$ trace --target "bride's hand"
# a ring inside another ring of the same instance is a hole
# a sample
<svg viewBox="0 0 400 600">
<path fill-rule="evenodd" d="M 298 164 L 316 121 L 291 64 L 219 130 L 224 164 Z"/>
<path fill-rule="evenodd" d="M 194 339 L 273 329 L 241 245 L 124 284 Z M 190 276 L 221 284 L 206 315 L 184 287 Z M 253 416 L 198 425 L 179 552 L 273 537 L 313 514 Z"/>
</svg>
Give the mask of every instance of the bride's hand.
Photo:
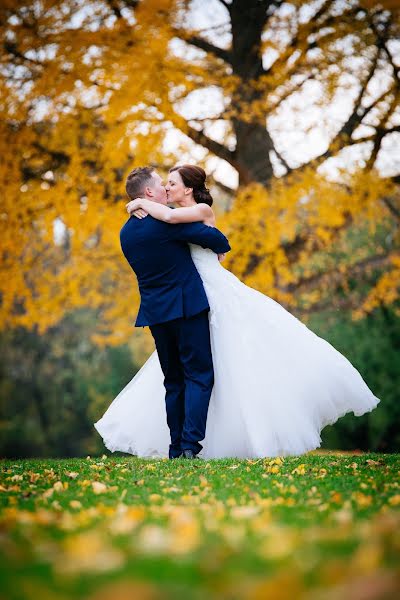
<svg viewBox="0 0 400 600">
<path fill-rule="evenodd" d="M 134 198 L 136 199 L 130 201 L 126 204 L 126 208 L 127 212 L 131 215 L 136 211 L 143 208 L 142 207 L 142 198 Z"/>
<path fill-rule="evenodd" d="M 129 215 L 141 219 L 147 216 L 148 214 L 142 207 L 142 198 L 136 198 L 126 204 L 126 208 Z"/>
<path fill-rule="evenodd" d="M 139 209 L 130 214 L 132 215 L 130 216 L 134 216 L 137 218 L 141 219 L 147 216 L 148 216 L 148 214 L 145 210 L 141 209 Z"/>
</svg>

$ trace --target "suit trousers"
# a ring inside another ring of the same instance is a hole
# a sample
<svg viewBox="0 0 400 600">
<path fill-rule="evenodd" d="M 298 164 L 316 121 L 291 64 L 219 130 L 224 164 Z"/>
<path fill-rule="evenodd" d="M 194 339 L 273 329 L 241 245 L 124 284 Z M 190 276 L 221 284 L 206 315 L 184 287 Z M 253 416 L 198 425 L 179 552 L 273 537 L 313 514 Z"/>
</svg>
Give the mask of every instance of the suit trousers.
<svg viewBox="0 0 400 600">
<path fill-rule="evenodd" d="M 214 381 L 214 376 L 210 338 L 208 309 L 188 318 L 182 317 L 163 323 L 149 326 L 154 339 L 164 377 L 167 422 L 170 430 L 171 442 L 169 450 L 170 459 L 179 456 L 186 449 L 190 449 L 197 454 L 202 448 L 200 442 L 205 437 L 207 414 Z"/>
</svg>

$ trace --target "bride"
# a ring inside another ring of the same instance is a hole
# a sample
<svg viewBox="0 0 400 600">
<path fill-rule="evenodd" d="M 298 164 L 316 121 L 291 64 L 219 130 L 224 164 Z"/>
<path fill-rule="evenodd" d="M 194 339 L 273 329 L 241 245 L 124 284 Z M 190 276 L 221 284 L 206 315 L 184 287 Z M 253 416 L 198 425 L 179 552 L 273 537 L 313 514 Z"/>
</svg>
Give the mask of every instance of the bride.
<svg viewBox="0 0 400 600">
<path fill-rule="evenodd" d="M 215 382 L 208 410 L 206 433 L 200 458 L 240 457 L 244 458 L 298 455 L 319 447 L 321 443 L 320 431 L 350 411 L 359 416 L 374 409 L 379 402 L 352 364 L 331 345 L 314 333 L 273 299 L 247 286 L 223 267 L 214 251 L 190 244 L 192 258 L 203 282 L 210 307 L 209 320 Z M 103 416 L 95 425 L 107 448 L 146 457 L 167 457 L 170 440 L 169 430 L 166 422 L 164 378 L 156 350 L 140 370 L 114 400 Z M 211 196 L 205 186 L 206 173 L 199 167 L 185 165 L 171 169 L 166 188 L 169 202 L 178 205 L 176 209 L 141 198 L 128 202 L 127 210 L 138 218 L 152 217 L 169 223 L 201 222 L 211 226 L 215 225 Z M 198 188 L 190 186 L 192 169 L 203 181 Z"/>
</svg>

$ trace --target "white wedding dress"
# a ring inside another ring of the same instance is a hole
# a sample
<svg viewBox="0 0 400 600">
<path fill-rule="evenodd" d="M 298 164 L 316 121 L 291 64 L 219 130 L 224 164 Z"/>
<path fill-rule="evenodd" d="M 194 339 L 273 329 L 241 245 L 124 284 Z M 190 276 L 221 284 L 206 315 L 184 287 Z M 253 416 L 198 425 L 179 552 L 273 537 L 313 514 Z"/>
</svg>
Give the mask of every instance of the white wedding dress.
<svg viewBox="0 0 400 600">
<path fill-rule="evenodd" d="M 349 411 L 358 416 L 374 409 L 379 402 L 352 364 L 326 341 L 315 334 L 274 300 L 247 286 L 221 265 L 216 254 L 209 250 L 191 244 L 192 258 L 203 281 L 210 307 L 209 317 L 215 381 L 208 412 L 206 434 L 200 456 L 207 458 L 238 457 L 270 457 L 301 454 L 321 445 L 320 431 Z M 170 438 L 166 418 L 163 376 L 157 355 L 155 351 L 140 370 L 114 400 L 103 416 L 95 425 L 109 450 L 125 452 L 144 457 L 167 457 Z"/>
</svg>

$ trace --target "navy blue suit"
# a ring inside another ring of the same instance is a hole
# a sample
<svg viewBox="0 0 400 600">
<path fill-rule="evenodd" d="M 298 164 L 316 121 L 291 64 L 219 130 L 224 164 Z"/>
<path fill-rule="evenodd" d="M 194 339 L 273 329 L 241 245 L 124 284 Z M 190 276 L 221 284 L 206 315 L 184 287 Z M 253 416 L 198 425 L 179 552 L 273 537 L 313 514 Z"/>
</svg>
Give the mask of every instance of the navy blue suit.
<svg viewBox="0 0 400 600">
<path fill-rule="evenodd" d="M 197 453 L 203 448 L 199 442 L 204 439 L 208 407 L 214 380 L 208 318 L 209 305 L 202 281 L 192 260 L 188 243 L 193 243 L 221 254 L 231 249 L 226 238 L 218 229 L 199 223 L 177 224 L 171 225 L 148 216 L 142 220 L 132 216 L 125 224 L 120 233 L 121 246 L 124 254 L 137 277 L 141 296 L 141 303 L 135 326 L 149 326 L 153 335 L 164 376 L 164 383 L 166 391 L 166 402 L 167 422 L 171 433 L 170 457 L 179 456 L 184 449 L 190 449 Z"/>
</svg>

